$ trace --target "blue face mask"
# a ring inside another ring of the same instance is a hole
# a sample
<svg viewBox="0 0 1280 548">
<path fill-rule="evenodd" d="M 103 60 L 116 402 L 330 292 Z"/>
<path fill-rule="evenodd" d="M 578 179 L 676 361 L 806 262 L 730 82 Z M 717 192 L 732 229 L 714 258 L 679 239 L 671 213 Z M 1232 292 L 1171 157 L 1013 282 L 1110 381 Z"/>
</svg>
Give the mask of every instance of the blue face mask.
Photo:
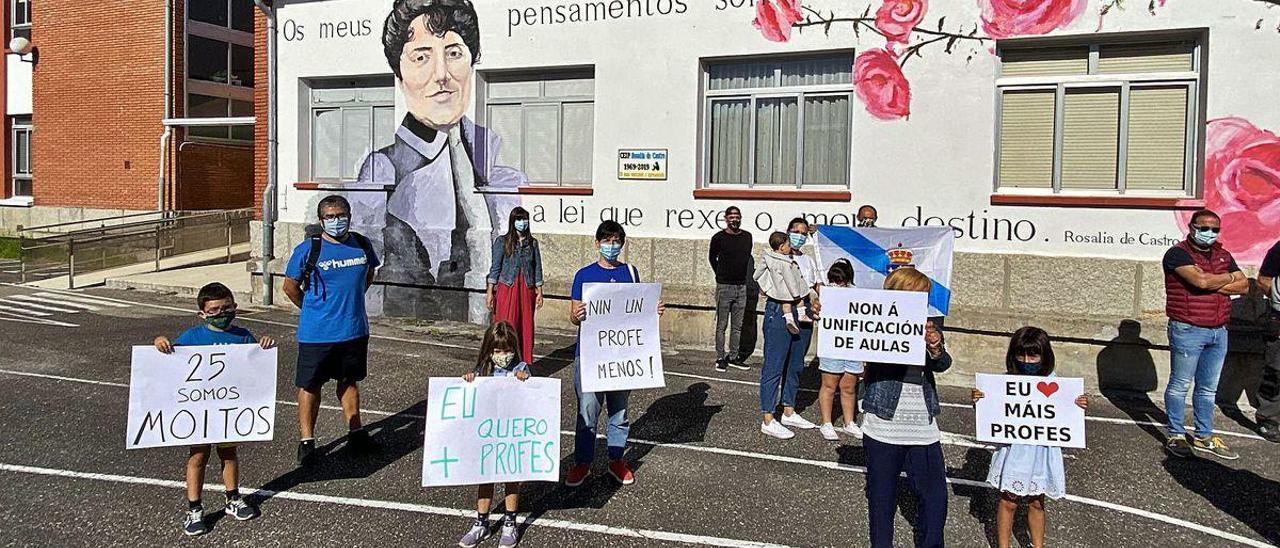
<svg viewBox="0 0 1280 548">
<path fill-rule="evenodd" d="M 1015 367 L 1018 373 L 1024 375 L 1036 375 L 1040 373 L 1041 363 L 1037 362 L 1026 362 L 1014 359 Z"/>
<path fill-rule="evenodd" d="M 523 232 L 529 229 L 529 220 L 517 220 L 514 222 L 514 226 L 517 231 Z"/>
<path fill-rule="evenodd" d="M 599 246 L 599 252 L 604 258 L 610 261 L 616 261 L 620 255 L 622 250 L 622 244 L 616 243 L 601 243 Z"/>
<path fill-rule="evenodd" d="M 324 219 L 322 222 L 322 226 L 325 233 L 334 238 L 341 238 L 345 236 L 349 229 L 350 221 L 349 217 L 343 217 Z"/>
<path fill-rule="evenodd" d="M 790 244 L 793 249 L 798 249 L 804 246 L 807 241 L 807 236 L 803 234 L 794 233 L 790 233 L 789 236 Z"/>
<path fill-rule="evenodd" d="M 1210 247 L 1217 241 L 1219 234 L 1206 230 L 1202 231 L 1193 229 L 1193 233 L 1192 237 L 1195 243 L 1203 247 Z"/>
</svg>

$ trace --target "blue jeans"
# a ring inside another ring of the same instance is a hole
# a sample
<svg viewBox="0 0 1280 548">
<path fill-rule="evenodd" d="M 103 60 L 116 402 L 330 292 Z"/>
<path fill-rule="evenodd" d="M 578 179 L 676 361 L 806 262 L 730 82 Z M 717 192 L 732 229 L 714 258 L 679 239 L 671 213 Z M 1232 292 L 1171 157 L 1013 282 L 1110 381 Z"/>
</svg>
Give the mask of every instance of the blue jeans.
<svg viewBox="0 0 1280 548">
<path fill-rule="evenodd" d="M 1168 333 L 1171 356 L 1171 372 L 1164 396 L 1164 402 L 1169 420 L 1168 431 L 1170 436 L 1185 436 L 1185 408 L 1186 396 L 1193 379 L 1195 385 L 1192 401 L 1196 437 L 1207 438 L 1212 435 L 1216 391 L 1227 352 L 1227 332 L 1225 327 L 1211 328 L 1200 327 L 1177 321 L 1169 320 Z"/>
<path fill-rule="evenodd" d="M 783 407 L 794 407 L 796 403 L 800 374 L 804 367 L 805 356 L 809 347 L 812 333 L 812 323 L 799 323 L 799 334 L 793 336 L 787 329 L 780 305 L 772 300 L 766 303 L 763 325 L 764 351 L 763 365 L 761 369 L 760 392 L 761 409 L 763 413 L 774 413 L 779 403 L 779 386 L 781 382 L 781 403 Z"/>
<path fill-rule="evenodd" d="M 609 412 L 606 438 L 608 449 L 609 460 L 622 460 L 629 434 L 630 425 L 627 414 L 629 391 L 620 391 L 597 393 L 583 393 L 578 372 L 579 364 L 576 359 L 573 366 L 575 372 L 574 383 L 579 405 L 575 435 L 575 450 L 574 459 L 576 464 L 589 464 L 593 461 L 599 420 L 602 409 L 607 405 Z"/>
<path fill-rule="evenodd" d="M 944 546 L 944 535 L 948 509 L 948 490 L 946 480 L 946 467 L 940 443 L 923 446 L 904 446 L 880 442 L 868 436 L 862 441 L 866 452 L 867 481 L 865 490 L 868 501 L 870 544 L 876 548 L 892 548 L 894 544 L 894 516 L 898 509 L 899 475 L 905 470 L 909 487 L 917 497 L 917 510 L 915 540 L 914 545 L 918 547 L 937 548 Z"/>
</svg>

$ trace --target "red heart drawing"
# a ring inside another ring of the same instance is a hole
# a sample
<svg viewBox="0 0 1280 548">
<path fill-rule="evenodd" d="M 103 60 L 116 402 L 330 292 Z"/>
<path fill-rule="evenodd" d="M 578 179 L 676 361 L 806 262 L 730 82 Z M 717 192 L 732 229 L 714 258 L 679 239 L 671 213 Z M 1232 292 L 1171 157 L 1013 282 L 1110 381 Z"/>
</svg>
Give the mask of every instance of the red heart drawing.
<svg viewBox="0 0 1280 548">
<path fill-rule="evenodd" d="M 1058 383 L 1054 382 L 1042 382 L 1037 383 L 1037 389 L 1047 397 L 1049 397 L 1058 391 L 1059 387 Z"/>
</svg>

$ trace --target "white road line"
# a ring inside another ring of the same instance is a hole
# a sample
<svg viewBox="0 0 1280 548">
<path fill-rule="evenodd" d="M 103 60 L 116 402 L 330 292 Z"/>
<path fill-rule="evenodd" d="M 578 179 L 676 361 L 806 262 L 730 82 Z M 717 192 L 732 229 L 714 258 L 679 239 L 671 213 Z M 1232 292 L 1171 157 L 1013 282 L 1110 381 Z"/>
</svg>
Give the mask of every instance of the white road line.
<svg viewBox="0 0 1280 548">
<path fill-rule="evenodd" d="M 825 461 L 753 452 L 726 448 L 678 443 L 666 443 L 635 438 L 629 438 L 631 443 L 667 448 L 785 463 L 798 464 L 832 470 L 866 474 L 865 467 L 845 464 L 835 461 Z M 1068 494 L 1065 500 L 1125 513 L 1189 529 L 1245 545 L 1266 548 L 1274 545 L 1192 522 L 1140 509 L 1082 496 Z M 128 384 L 0 369 L 0 373 L 97 385 L 128 388 Z M 400 416 L 417 420 L 426 420 L 422 415 L 365 409 L 361 409 L 362 414 L 385 416 Z M 995 489 L 985 482 L 963 478 L 946 478 L 952 484 L 988 489 Z M 277 400 L 278 404 L 297 407 L 295 402 Z M 341 407 L 322 405 L 321 409 L 341 411 Z M 562 430 L 561 434 L 565 436 L 575 435 L 574 431 Z M 986 447 L 975 444 L 970 444 L 979 447 Z M 748 544 L 737 544 L 744 547 Z"/>
<path fill-rule="evenodd" d="M 13 314 L 27 315 L 37 317 L 47 317 L 52 315 L 52 313 L 20 308 L 27 303 L 24 303 L 0 299 L 0 311 L 4 311 Z"/>
<path fill-rule="evenodd" d="M 57 301 L 26 295 L 10 295 L 6 297 L 11 300 L 20 301 L 25 305 L 44 309 L 62 313 L 79 313 L 87 310 L 73 307 L 71 305 Z"/>
<path fill-rule="evenodd" d="M 96 298 L 92 298 L 84 295 L 70 295 L 46 292 L 34 293 L 35 296 L 67 301 L 79 302 L 87 304 L 120 308 L 129 308 L 130 305 L 123 304 Z"/>
<path fill-rule="evenodd" d="M 76 314 L 81 312 L 81 310 L 70 308 L 57 307 L 21 299 L 19 294 L 14 296 L 9 296 L 6 300 L 23 307 L 40 309 L 54 312 Z"/>
<path fill-rule="evenodd" d="M 6 321 L 18 323 L 25 323 L 41 325 L 46 325 L 59 327 L 78 328 L 78 324 L 63 322 L 55 320 L 40 318 L 31 318 L 16 316 L 8 312 L 0 312 L 0 321 Z"/>
<path fill-rule="evenodd" d="M 419 340 L 383 335 L 371 334 L 369 338 L 419 345 L 464 350 L 474 352 L 476 347 L 440 342 Z M 677 377 L 697 379 L 729 384 L 736 384 L 759 387 L 757 382 L 698 375 L 665 370 L 664 374 Z M 1162 423 L 1139 421 L 1128 419 L 1094 416 L 1086 415 L 1086 421 L 1123 425 L 1165 427 Z M 117 303 L 185 313 L 191 313 L 190 309 L 104 297 L 94 297 Z M 257 318 L 250 316 L 238 316 L 237 320 L 296 329 L 298 324 Z M 1214 430 L 1214 434 L 1261 441 L 1262 437 L 1255 434 L 1221 430 Z M 534 359 L 570 363 L 574 360 L 535 353 Z M 947 407 L 972 410 L 972 405 L 942 402 L 942 406 Z M 49 292 L 60 294 L 75 294 L 60 290 L 49 290 Z M 19 284 L 0 283 L 0 286 L 23 287 Z M 800 388 L 801 392 L 816 393 L 814 389 Z"/>
<path fill-rule="evenodd" d="M 20 300 L 27 302 L 45 303 L 65 307 L 70 307 L 90 311 L 97 311 L 102 309 L 100 307 L 66 300 L 35 296 L 33 295 L 13 295 L 8 298 Z"/>
<path fill-rule="evenodd" d="M 707 546 L 763 548 L 787 548 L 783 545 L 647 529 L 636 529 L 554 519 L 537 519 L 531 521 L 522 516 L 518 520 L 531 526 L 595 533 L 604 535 L 674 542 Z M 410 512 L 448 517 L 467 518 L 474 516 L 474 510 L 449 508 L 411 503 L 295 492 L 279 492 L 241 487 L 243 494 L 258 494 L 280 499 L 325 504 Z M 173 489 L 185 489 L 185 482 L 142 477 L 77 471 L 0 463 L 0 471 L 26 474 L 159 487 Z"/>
</svg>

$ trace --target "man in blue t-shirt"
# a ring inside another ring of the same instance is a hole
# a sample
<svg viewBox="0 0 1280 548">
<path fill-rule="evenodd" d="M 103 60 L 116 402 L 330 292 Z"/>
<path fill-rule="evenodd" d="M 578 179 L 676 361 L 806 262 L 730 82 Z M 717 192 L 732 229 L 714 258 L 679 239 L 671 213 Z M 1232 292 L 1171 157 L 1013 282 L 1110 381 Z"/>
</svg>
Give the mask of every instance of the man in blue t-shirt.
<svg viewBox="0 0 1280 548">
<path fill-rule="evenodd" d="M 373 281 L 379 261 L 365 237 L 349 232 L 351 214 L 349 202 L 341 196 L 332 195 L 320 200 L 317 210 L 323 233 L 309 238 L 294 248 L 286 272 L 283 288 L 286 295 L 301 310 L 297 336 L 299 347 L 295 384 L 298 388 L 299 421 L 301 434 L 297 455 L 299 465 L 311 465 L 315 459 L 315 427 L 323 385 L 330 380 L 338 382 L 337 391 L 349 429 L 347 448 L 370 453 L 379 449 L 363 427 L 359 413 L 359 397 L 358 382 L 366 378 L 369 328 L 365 304 L 365 293 Z M 309 257 L 314 249 L 317 257 Z"/>
<path fill-rule="evenodd" d="M 574 465 L 567 474 L 566 485 L 573 488 L 581 485 L 589 473 L 594 455 L 599 418 L 603 407 L 607 405 L 609 412 L 606 438 L 610 463 L 609 474 L 622 485 L 634 484 L 634 475 L 623 457 L 630 427 L 627 412 L 628 391 L 620 391 L 583 394 L 579 372 L 580 345 L 575 344 L 575 390 L 579 403 L 575 437 Z M 571 296 L 570 322 L 578 326 L 586 319 L 587 311 L 583 301 L 583 285 L 589 283 L 640 283 L 639 274 L 634 267 L 619 261 L 626 235 L 622 226 L 614 220 L 601 222 L 596 232 L 596 239 L 599 255 L 596 261 L 578 270 L 572 283 Z M 664 302 L 658 301 L 658 312 L 661 317 L 665 309 Z"/>
</svg>

